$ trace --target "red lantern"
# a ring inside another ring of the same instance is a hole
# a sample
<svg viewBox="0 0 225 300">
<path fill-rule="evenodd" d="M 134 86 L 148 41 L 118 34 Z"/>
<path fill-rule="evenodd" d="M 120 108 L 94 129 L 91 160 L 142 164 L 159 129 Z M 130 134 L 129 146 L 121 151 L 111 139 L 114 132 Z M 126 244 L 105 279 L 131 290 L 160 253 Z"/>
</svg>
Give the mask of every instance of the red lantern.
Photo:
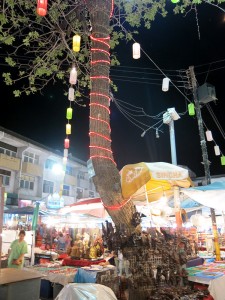
<svg viewBox="0 0 225 300">
<path fill-rule="evenodd" d="M 37 0 L 37 14 L 41 16 L 45 16 L 47 13 L 47 8 L 48 0 Z"/>
<path fill-rule="evenodd" d="M 64 148 L 67 149 L 68 149 L 70 145 L 70 141 L 67 137 L 64 141 Z"/>
</svg>

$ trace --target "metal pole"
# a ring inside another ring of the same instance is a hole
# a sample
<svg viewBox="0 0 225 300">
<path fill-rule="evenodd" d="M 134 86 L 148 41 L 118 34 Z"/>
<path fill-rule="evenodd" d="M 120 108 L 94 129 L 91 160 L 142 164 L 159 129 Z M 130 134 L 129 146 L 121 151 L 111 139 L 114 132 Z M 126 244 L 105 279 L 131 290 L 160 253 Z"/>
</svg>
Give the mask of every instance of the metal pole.
<svg viewBox="0 0 225 300">
<path fill-rule="evenodd" d="M 179 188 L 178 186 L 174 186 L 173 190 L 174 192 L 174 204 L 175 216 L 177 228 L 178 233 L 181 231 L 182 227 L 182 223 L 180 207 L 180 193 Z M 169 127 L 170 139 L 171 157 L 172 164 L 177 165 L 177 161 L 176 146 L 175 136 L 174 121 L 172 117 L 171 118 L 169 124 L 168 122 Z"/>
<path fill-rule="evenodd" d="M 203 162 L 205 175 L 206 183 L 207 185 L 211 183 L 210 170 L 210 163 L 208 159 L 208 155 L 206 143 L 204 130 L 202 117 L 201 113 L 201 109 L 198 97 L 197 90 L 197 85 L 193 66 L 190 66 L 188 71 L 187 72 L 188 78 L 190 78 L 190 82 L 192 89 L 194 100 L 198 125 L 199 132 L 200 138 L 200 142 L 202 153 Z M 212 208 L 210 208 L 211 213 L 212 227 L 213 234 L 214 238 L 215 251 L 216 255 L 216 260 L 221 260 L 219 243 L 217 226 L 216 221 L 215 210 Z"/>
<path fill-rule="evenodd" d="M 1 268 L 1 262 L 2 246 L 2 236 L 3 222 L 4 206 L 4 187 L 2 187 L 2 176 L 0 176 L 0 270 Z"/>
<path fill-rule="evenodd" d="M 174 125 L 174 121 L 171 117 L 171 120 L 169 124 L 168 123 L 169 127 L 170 137 L 171 155 L 171 158 L 172 164 L 177 165 L 177 158 L 176 149 L 175 134 Z"/>
</svg>

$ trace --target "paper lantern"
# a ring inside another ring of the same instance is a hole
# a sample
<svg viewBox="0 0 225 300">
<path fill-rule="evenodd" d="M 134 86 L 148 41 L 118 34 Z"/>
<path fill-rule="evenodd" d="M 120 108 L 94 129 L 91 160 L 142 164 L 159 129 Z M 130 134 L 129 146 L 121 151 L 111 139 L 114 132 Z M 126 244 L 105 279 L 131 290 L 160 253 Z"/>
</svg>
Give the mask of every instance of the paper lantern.
<svg viewBox="0 0 225 300">
<path fill-rule="evenodd" d="M 194 116 L 195 114 L 195 108 L 194 103 L 190 103 L 189 105 L 188 103 L 188 111 L 190 116 Z"/>
<path fill-rule="evenodd" d="M 75 67 L 76 66 L 73 66 L 70 72 L 70 74 L 69 83 L 73 85 L 76 84 L 77 80 L 77 71 Z"/>
<path fill-rule="evenodd" d="M 63 165 L 67 164 L 67 157 L 63 157 Z"/>
<path fill-rule="evenodd" d="M 71 108 L 67 108 L 66 117 L 68 120 L 71 120 L 72 118 L 73 109 Z"/>
<path fill-rule="evenodd" d="M 80 45 L 81 37 L 80 36 L 76 34 L 77 35 L 73 36 L 73 51 L 78 52 L 80 51 Z"/>
<path fill-rule="evenodd" d="M 68 149 L 70 145 L 70 141 L 67 137 L 64 141 L 64 148 Z"/>
<path fill-rule="evenodd" d="M 163 79 L 162 86 L 162 91 L 167 92 L 169 89 L 169 83 L 170 79 L 166 77 L 166 78 Z"/>
<path fill-rule="evenodd" d="M 207 141 L 213 141 L 212 132 L 209 130 L 208 130 L 205 132 Z"/>
<path fill-rule="evenodd" d="M 205 217 L 199 214 L 194 214 L 196 215 L 192 215 L 190 218 L 190 223 L 191 221 L 192 225 L 196 227 L 200 227 L 204 225 L 205 221 Z"/>
<path fill-rule="evenodd" d="M 225 165 L 225 156 L 221 156 L 221 165 Z"/>
<path fill-rule="evenodd" d="M 141 55 L 140 48 L 140 44 L 138 43 L 134 43 L 132 47 L 133 53 L 133 58 L 135 59 L 139 59 Z"/>
<path fill-rule="evenodd" d="M 171 0 L 171 2 L 175 4 L 179 2 L 179 0 Z"/>
<path fill-rule="evenodd" d="M 64 157 L 68 157 L 68 149 L 64 149 Z"/>
<path fill-rule="evenodd" d="M 69 135 L 71 134 L 71 124 L 67 123 L 69 124 L 66 124 L 66 134 Z"/>
<path fill-rule="evenodd" d="M 37 0 L 37 14 L 41 16 L 45 16 L 47 13 L 47 8 L 48 0 Z"/>
<path fill-rule="evenodd" d="M 75 92 L 74 88 L 70 87 L 68 93 L 68 100 L 70 101 L 74 101 L 75 93 Z"/>
<path fill-rule="evenodd" d="M 218 145 L 215 145 L 214 148 L 215 155 L 218 156 L 220 155 L 220 149 Z"/>
</svg>

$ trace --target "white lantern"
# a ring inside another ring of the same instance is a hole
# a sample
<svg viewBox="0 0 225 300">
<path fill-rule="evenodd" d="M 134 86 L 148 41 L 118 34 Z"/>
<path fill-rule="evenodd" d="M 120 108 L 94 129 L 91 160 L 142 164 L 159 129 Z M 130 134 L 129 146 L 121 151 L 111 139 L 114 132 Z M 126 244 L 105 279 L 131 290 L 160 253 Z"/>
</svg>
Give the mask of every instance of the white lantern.
<svg viewBox="0 0 225 300">
<path fill-rule="evenodd" d="M 75 83 L 76 85 L 77 79 L 77 71 L 75 67 L 76 66 L 73 66 L 70 72 L 70 74 L 69 83 L 74 85 Z"/>
<path fill-rule="evenodd" d="M 216 156 L 219 156 L 220 154 L 220 149 L 218 145 L 214 146 L 214 151 Z"/>
<path fill-rule="evenodd" d="M 74 88 L 70 87 L 68 93 L 68 100 L 70 101 L 74 101 L 74 97 L 75 93 Z"/>
<path fill-rule="evenodd" d="M 67 157 L 63 157 L 63 164 L 66 165 L 67 161 Z"/>
<path fill-rule="evenodd" d="M 169 85 L 170 79 L 166 77 L 166 78 L 163 79 L 162 86 L 162 91 L 167 92 L 169 89 Z"/>
<path fill-rule="evenodd" d="M 133 53 L 133 58 L 135 59 L 139 59 L 141 55 L 140 48 L 140 44 L 138 43 L 134 43 L 132 47 Z"/>
<path fill-rule="evenodd" d="M 64 149 L 64 157 L 66 157 L 67 159 L 68 155 L 68 149 Z"/>
<path fill-rule="evenodd" d="M 205 132 L 207 141 L 213 141 L 212 132 L 209 130 L 208 130 Z"/>
</svg>

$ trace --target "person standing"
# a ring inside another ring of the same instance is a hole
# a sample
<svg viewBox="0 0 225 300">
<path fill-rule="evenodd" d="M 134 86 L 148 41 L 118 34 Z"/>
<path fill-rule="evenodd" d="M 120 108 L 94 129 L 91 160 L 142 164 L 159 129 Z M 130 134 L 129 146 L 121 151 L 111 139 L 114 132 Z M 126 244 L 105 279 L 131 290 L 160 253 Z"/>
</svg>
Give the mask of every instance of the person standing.
<svg viewBox="0 0 225 300">
<path fill-rule="evenodd" d="M 9 268 L 13 268 L 22 269 L 22 268 L 24 264 L 24 253 L 25 255 L 28 251 L 28 249 L 26 241 L 24 240 L 25 236 L 25 232 L 24 230 L 20 230 L 19 235 L 19 239 L 14 240 L 11 244 L 10 246 L 10 250 L 8 260 L 8 266 Z"/>
</svg>

